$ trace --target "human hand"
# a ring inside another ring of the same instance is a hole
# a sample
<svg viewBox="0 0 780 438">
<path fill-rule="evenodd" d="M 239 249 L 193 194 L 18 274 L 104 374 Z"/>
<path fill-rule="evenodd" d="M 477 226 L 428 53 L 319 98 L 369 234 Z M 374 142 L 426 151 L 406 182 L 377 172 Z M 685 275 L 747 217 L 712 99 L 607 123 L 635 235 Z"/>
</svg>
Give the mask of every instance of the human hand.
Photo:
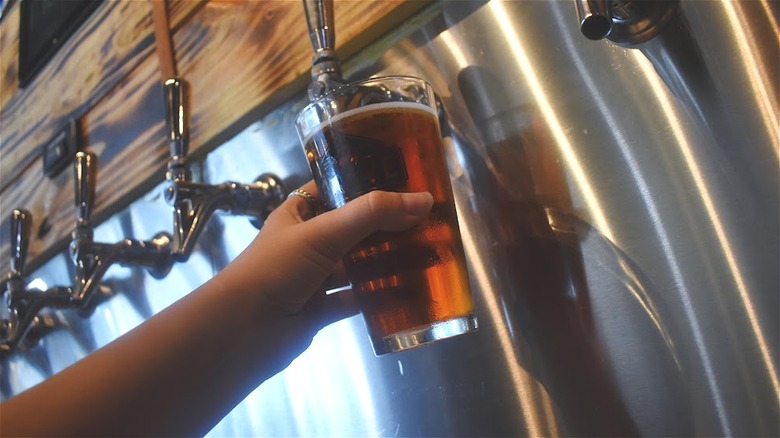
<svg viewBox="0 0 780 438">
<path fill-rule="evenodd" d="M 341 258 L 356 244 L 376 231 L 400 231 L 412 227 L 428 215 L 433 204 L 433 197 L 428 193 L 396 193 L 376 191 L 357 198 L 338 209 L 315 216 L 311 203 L 301 196 L 291 196 L 269 216 L 260 232 L 247 249 L 212 280 L 227 283 L 231 289 L 240 290 L 254 297 L 258 318 L 274 322 L 275 336 L 281 341 L 278 347 L 288 349 L 293 358 L 307 347 L 318 330 L 331 323 L 357 312 L 351 291 L 326 295 L 325 291 L 337 285 L 347 285 L 339 269 Z M 316 199 L 320 197 L 314 183 L 310 182 L 301 187 Z M 270 330 L 267 323 L 261 330 Z"/>
</svg>

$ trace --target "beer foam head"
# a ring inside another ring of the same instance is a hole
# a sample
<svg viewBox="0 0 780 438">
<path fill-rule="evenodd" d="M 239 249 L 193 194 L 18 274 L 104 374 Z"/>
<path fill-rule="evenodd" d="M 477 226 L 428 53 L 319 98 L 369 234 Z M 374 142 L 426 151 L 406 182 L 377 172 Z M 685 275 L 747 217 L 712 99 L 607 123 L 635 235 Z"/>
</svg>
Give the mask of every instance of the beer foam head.
<svg viewBox="0 0 780 438">
<path fill-rule="evenodd" d="M 422 111 L 428 113 L 436 119 L 437 115 L 433 108 L 425 104 L 414 102 L 383 102 L 371 104 L 342 112 L 323 121 L 313 128 L 309 129 L 302 143 L 306 145 L 314 134 L 321 131 L 326 127 L 338 122 L 346 118 L 354 117 L 371 112 L 378 112 L 392 110 L 399 110 Z"/>
</svg>

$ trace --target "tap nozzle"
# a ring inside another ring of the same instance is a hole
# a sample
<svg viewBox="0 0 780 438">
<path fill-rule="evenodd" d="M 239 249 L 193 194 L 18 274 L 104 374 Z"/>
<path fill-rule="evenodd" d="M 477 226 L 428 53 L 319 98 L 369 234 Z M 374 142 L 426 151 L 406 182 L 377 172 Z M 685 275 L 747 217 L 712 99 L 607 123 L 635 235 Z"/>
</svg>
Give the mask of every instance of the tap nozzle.
<svg viewBox="0 0 780 438">
<path fill-rule="evenodd" d="M 218 185 L 211 185 L 185 181 L 171 182 L 165 196 L 174 209 L 173 257 L 178 261 L 186 261 L 194 248 L 196 242 L 211 215 L 218 209 L 232 214 L 252 216 L 251 223 L 259 228 L 271 212 L 285 200 L 285 188 L 281 178 L 270 173 L 266 173 L 259 176 L 253 183 L 243 184 L 229 181 Z"/>
<path fill-rule="evenodd" d="M 581 33 L 587 38 L 593 40 L 600 40 L 608 36 L 612 29 L 612 0 L 575 0 L 577 14 Z"/>
<path fill-rule="evenodd" d="M 272 210 L 284 201 L 282 179 L 270 174 L 262 174 L 255 182 L 248 184 L 229 182 L 218 185 L 210 185 L 192 181 L 192 176 L 187 159 L 189 144 L 187 83 L 178 78 L 172 78 L 164 82 L 166 118 L 169 134 L 168 138 L 170 155 L 166 177 L 168 183 L 164 193 L 166 201 L 173 207 L 174 213 L 173 235 L 170 237 L 171 255 L 176 261 L 186 261 L 191 253 L 198 238 L 209 218 L 218 209 L 234 214 L 254 216 L 252 222 L 256 227 L 259 220 L 264 220 Z"/>
<path fill-rule="evenodd" d="M 47 306 L 65 307 L 70 305 L 70 293 L 69 288 L 55 287 L 46 291 L 28 290 L 24 283 L 23 273 L 27 255 L 32 221 L 32 216 L 28 211 L 21 209 L 15 209 L 11 216 L 11 268 L 7 284 L 8 295 L 6 301 L 9 319 L 0 321 L 0 352 L 9 352 L 16 347 L 35 324 L 40 310 Z"/>
<path fill-rule="evenodd" d="M 341 64 L 335 50 L 334 8 L 332 0 L 303 0 L 304 9 L 311 42 L 315 53 L 312 60 L 312 82 L 309 87 L 308 94 L 312 100 L 323 95 L 339 84 L 342 78 Z"/>
<path fill-rule="evenodd" d="M 159 233 L 150 241 L 141 241 L 130 239 L 125 239 L 115 244 L 95 243 L 91 217 L 95 189 L 94 176 L 96 168 L 96 156 L 85 152 L 78 152 L 75 157 L 74 170 L 76 193 L 77 222 L 72 234 L 72 240 L 69 248 L 71 257 L 75 267 L 74 284 L 72 291 L 74 301 L 84 309 L 90 307 L 94 292 L 99 289 L 99 283 L 108 268 L 114 263 L 126 266 L 145 266 L 154 277 L 161 278 L 170 271 L 173 261 L 171 255 L 171 236 L 166 232 Z"/>
<path fill-rule="evenodd" d="M 606 38 L 618 45 L 630 47 L 646 42 L 660 34 L 677 14 L 679 0 L 575 0 L 576 9 L 581 32 L 587 39 L 596 40 Z"/>
</svg>

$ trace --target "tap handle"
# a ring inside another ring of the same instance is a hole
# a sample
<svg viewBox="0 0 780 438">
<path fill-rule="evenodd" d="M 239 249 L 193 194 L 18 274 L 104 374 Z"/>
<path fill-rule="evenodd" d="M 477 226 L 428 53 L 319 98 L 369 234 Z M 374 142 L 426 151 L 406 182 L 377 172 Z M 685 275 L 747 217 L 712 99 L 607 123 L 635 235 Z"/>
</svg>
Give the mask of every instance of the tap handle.
<svg viewBox="0 0 780 438">
<path fill-rule="evenodd" d="M 21 209 L 16 209 L 12 211 L 11 220 L 11 254 L 10 267 L 12 274 L 21 276 L 23 272 L 27 256 L 32 222 L 31 214 L 27 210 Z"/>
<path fill-rule="evenodd" d="M 335 32 L 334 23 L 333 0 L 303 0 L 304 8 L 311 40 L 315 53 L 313 57 L 311 72 L 312 80 L 307 91 L 311 100 L 317 99 L 338 85 L 342 75 L 340 61 L 335 51 Z"/>
<path fill-rule="evenodd" d="M 95 158 L 94 154 L 83 152 L 76 153 L 74 169 L 75 173 L 75 204 L 77 216 L 77 226 L 85 225 L 89 225 L 94 202 L 95 190 L 94 174 L 95 168 Z"/>
<path fill-rule="evenodd" d="M 168 138 L 170 155 L 173 160 L 181 160 L 185 159 L 188 153 L 189 137 L 188 115 L 187 108 L 187 83 L 178 78 L 170 78 L 164 82 L 164 91 L 166 118 L 166 122 L 168 130 Z"/>
<path fill-rule="evenodd" d="M 608 36 L 612 30 L 612 18 L 613 0 L 575 0 L 576 9 L 581 33 L 587 38 L 591 40 L 600 40 Z"/>
<path fill-rule="evenodd" d="M 324 50 L 331 50 L 335 48 L 335 32 L 334 25 L 333 0 L 303 0 L 305 13 L 310 37 L 315 53 L 321 52 Z"/>
</svg>

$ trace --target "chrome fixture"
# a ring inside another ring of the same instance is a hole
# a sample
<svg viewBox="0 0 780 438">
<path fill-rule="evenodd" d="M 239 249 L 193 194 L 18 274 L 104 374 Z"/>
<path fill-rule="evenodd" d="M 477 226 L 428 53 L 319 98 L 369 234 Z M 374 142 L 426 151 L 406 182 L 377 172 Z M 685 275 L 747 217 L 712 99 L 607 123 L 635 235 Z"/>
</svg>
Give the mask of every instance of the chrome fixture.
<svg viewBox="0 0 780 438">
<path fill-rule="evenodd" d="M 189 143 L 187 100 L 187 83 L 174 77 L 163 83 L 170 156 L 166 178 L 165 200 L 174 208 L 174 234 L 159 231 L 151 240 L 143 241 L 126 238 L 114 244 L 95 242 L 91 216 L 94 202 L 95 186 L 96 156 L 82 151 L 75 154 L 74 167 L 76 222 L 69 247 L 69 255 L 75 269 L 72 287 L 57 286 L 44 291 L 27 289 L 23 277 L 23 269 L 26 258 L 32 219 L 30 213 L 23 210 L 13 210 L 11 235 L 12 247 L 11 270 L 5 282 L 7 292 L 7 319 L 0 320 L 0 353 L 11 353 L 26 335 L 29 347 L 35 345 L 40 337 L 57 326 L 57 318 L 39 313 L 43 308 L 76 308 L 82 317 L 90 315 L 105 295 L 100 282 L 112 264 L 146 267 L 151 276 L 158 279 L 167 276 L 174 262 L 188 259 L 205 224 L 215 211 L 222 210 L 232 214 L 253 216 L 251 223 L 259 229 L 272 210 L 284 201 L 286 193 L 281 179 L 270 173 L 262 174 L 251 184 L 228 182 L 217 185 L 211 185 L 194 182 L 187 158 Z"/>
<path fill-rule="evenodd" d="M 95 243 L 91 216 L 94 200 L 94 184 L 95 156 L 84 152 L 77 152 L 75 159 L 74 169 L 75 183 L 75 198 L 77 221 L 72 236 L 69 252 L 75 267 L 74 283 L 72 295 L 75 304 L 89 313 L 94 306 L 92 302 L 101 279 L 109 267 L 115 263 L 125 266 L 145 266 L 154 278 L 162 278 L 170 271 L 173 261 L 171 254 L 171 235 L 166 232 L 160 232 L 149 241 L 140 241 L 127 238 L 115 244 Z"/>
<path fill-rule="evenodd" d="M 326 93 L 340 82 L 342 78 L 342 74 L 340 61 L 335 51 L 335 34 L 333 4 L 332 0 L 303 0 L 304 8 L 311 42 L 315 52 L 312 61 L 311 75 L 312 81 L 308 89 L 310 99 L 315 99 Z"/>
<path fill-rule="evenodd" d="M 186 261 L 208 216 L 219 208 L 233 213 L 253 215 L 264 220 L 276 206 L 284 200 L 284 191 L 281 181 L 273 175 L 263 174 L 252 185 L 229 182 L 214 186 L 190 182 L 190 172 L 186 162 L 186 137 L 181 135 L 171 136 L 172 159 L 169 163 L 168 179 L 171 183 L 166 192 L 166 199 L 174 205 L 176 237 L 166 232 L 159 232 L 151 240 L 143 241 L 126 238 L 114 244 L 95 242 L 91 216 L 94 203 L 96 158 L 92 153 L 76 152 L 74 166 L 76 221 L 69 247 L 69 254 L 75 269 L 73 287 L 55 286 L 44 291 L 26 288 L 23 273 L 28 249 L 32 218 L 29 212 L 19 209 L 14 211 L 11 218 L 11 268 L 6 283 L 7 319 L 0 320 L 0 352 L 8 353 L 14 350 L 26 336 L 27 345 L 35 345 L 40 337 L 57 325 L 56 319 L 40 313 L 44 308 L 77 308 L 81 316 L 89 316 L 100 301 L 101 280 L 112 264 L 145 267 L 153 278 L 163 278 L 169 273 L 174 261 Z M 178 133 L 187 133 L 174 123 Z M 170 84 L 179 87 L 182 83 L 177 81 Z"/>
<path fill-rule="evenodd" d="M 658 35 L 675 15 L 679 4 L 679 0 L 575 0 L 576 9 L 581 31 L 586 38 L 593 40 L 600 40 L 606 38 L 615 43 L 622 46 L 631 46 L 645 42 Z"/>
<path fill-rule="evenodd" d="M 215 211 L 222 210 L 232 214 L 254 216 L 259 219 L 251 221 L 258 228 L 271 212 L 275 208 L 284 201 L 286 193 L 283 183 L 279 177 L 269 173 L 262 174 L 252 183 L 246 184 L 227 182 L 217 185 L 210 185 L 192 181 L 192 174 L 187 159 L 189 140 L 187 101 L 187 83 L 178 78 L 171 78 L 164 83 L 166 120 L 169 131 L 169 146 L 170 156 L 166 178 L 169 184 L 165 192 L 165 198 L 174 209 L 173 258 L 177 261 L 187 261 L 198 238 L 209 218 Z"/>
<path fill-rule="evenodd" d="M 164 83 L 167 123 L 170 129 L 169 147 L 171 156 L 166 177 L 170 183 L 165 192 L 166 201 L 174 207 L 174 235 L 163 231 L 144 241 L 127 238 L 112 244 L 95 242 L 91 217 L 94 203 L 96 158 L 93 154 L 82 152 L 75 153 L 74 168 L 76 222 L 69 247 L 69 254 L 75 269 L 72 287 L 56 286 L 43 291 L 26 289 L 23 275 L 32 221 L 30 213 L 23 210 L 14 210 L 11 220 L 11 240 L 12 246 L 11 269 L 6 282 L 7 319 L 0 320 L 0 352 L 9 353 L 27 336 L 27 345 L 35 345 L 39 338 L 56 326 L 56 319 L 39 313 L 45 308 L 76 308 L 81 316 L 89 316 L 99 303 L 102 290 L 100 282 L 109 268 L 114 265 L 145 267 L 151 276 L 158 279 L 167 276 L 175 261 L 186 261 L 191 253 L 195 243 L 210 215 L 218 209 L 235 214 L 254 216 L 252 222 L 258 229 L 273 209 L 284 201 L 286 195 L 282 181 L 273 174 L 262 174 L 251 184 L 227 182 L 215 186 L 193 182 L 187 159 L 188 139 L 185 105 L 185 83 L 177 78 Z"/>
<path fill-rule="evenodd" d="M 29 291 L 24 283 L 23 271 L 26 260 L 32 221 L 31 213 L 22 209 L 15 209 L 11 216 L 11 250 L 10 271 L 6 283 L 8 319 L 0 321 L 0 352 L 6 353 L 16 347 L 29 332 L 34 331 L 40 335 L 45 324 L 38 312 L 45 307 L 67 307 L 71 305 L 71 296 L 69 288 L 57 286 L 43 291 L 35 289 Z"/>
</svg>

